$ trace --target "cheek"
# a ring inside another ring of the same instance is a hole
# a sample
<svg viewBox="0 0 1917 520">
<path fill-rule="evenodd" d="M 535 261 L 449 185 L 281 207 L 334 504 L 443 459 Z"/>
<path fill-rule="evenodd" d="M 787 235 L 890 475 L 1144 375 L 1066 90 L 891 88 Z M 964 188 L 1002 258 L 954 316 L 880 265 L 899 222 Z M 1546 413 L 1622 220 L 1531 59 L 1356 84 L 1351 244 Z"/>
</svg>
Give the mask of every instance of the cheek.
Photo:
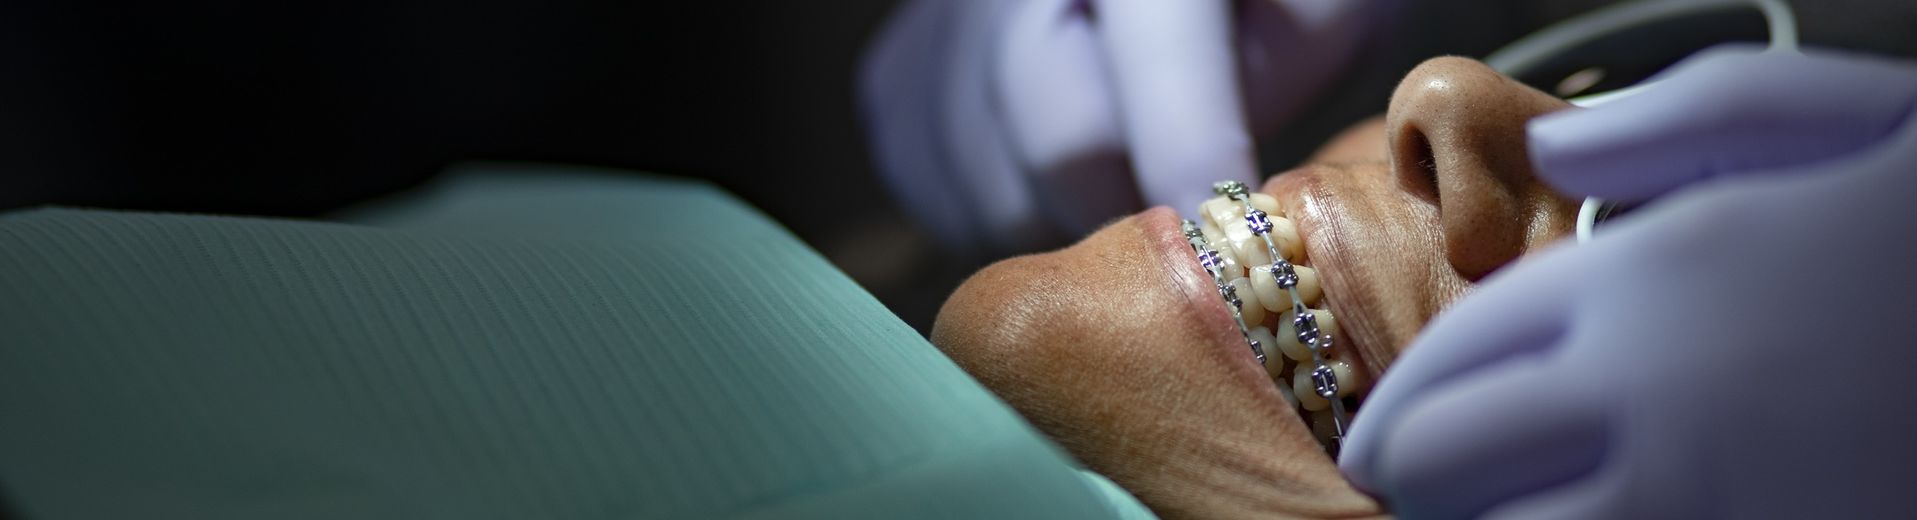
<svg viewBox="0 0 1917 520">
<path fill-rule="evenodd" d="M 934 344 L 950 358 L 1020 409 L 1057 407 L 1059 403 L 1095 403 L 1110 391 L 1105 384 L 1126 384 L 1144 372 L 1173 370 L 1190 364 L 1188 359 L 1181 359 L 1196 336 L 1182 291 L 1175 290 L 1171 275 L 1126 226 L 1113 226 L 1061 251 L 1014 258 L 991 265 L 968 279 L 945 303 L 930 335 Z"/>
<path fill-rule="evenodd" d="M 1330 140 L 1317 151 L 1306 163 L 1315 164 L 1375 163 L 1388 160 L 1385 117 L 1377 116 L 1351 126 Z"/>
<path fill-rule="evenodd" d="M 1095 238 L 1062 251 L 1001 262 L 973 276 L 949 299 L 933 329 L 932 341 L 953 360 L 1036 424 L 1082 457 L 1119 456 L 1101 451 L 1124 443 L 1123 439 L 1163 436 L 1165 432 L 1152 429 L 1167 417 L 1193 414 L 1195 410 L 1222 411 L 1245 402 L 1247 388 L 1270 387 L 1258 366 L 1225 354 L 1240 351 L 1220 348 L 1208 326 L 1206 308 L 1194 309 L 1161 262 L 1131 241 L 1109 242 Z M 1225 320 L 1221 302 L 1218 319 Z"/>
<path fill-rule="evenodd" d="M 1467 293 L 1473 285 L 1448 266 L 1437 206 L 1397 189 L 1385 175 L 1366 172 L 1339 179 L 1331 189 L 1340 195 L 1324 202 L 1323 212 L 1341 215 L 1320 228 L 1311 238 L 1315 249 L 1329 252 L 1335 258 L 1322 269 L 1327 297 L 1335 313 L 1365 317 L 1343 322 L 1374 372 L 1388 366 L 1417 335 L 1430 318 Z"/>
</svg>

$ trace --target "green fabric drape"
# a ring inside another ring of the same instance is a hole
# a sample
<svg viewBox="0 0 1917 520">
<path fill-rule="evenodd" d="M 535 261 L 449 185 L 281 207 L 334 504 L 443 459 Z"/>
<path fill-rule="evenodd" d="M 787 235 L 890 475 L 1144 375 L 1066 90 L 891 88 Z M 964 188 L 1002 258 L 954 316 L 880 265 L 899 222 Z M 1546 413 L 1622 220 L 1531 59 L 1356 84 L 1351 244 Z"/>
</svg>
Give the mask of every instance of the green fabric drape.
<svg viewBox="0 0 1917 520">
<path fill-rule="evenodd" d="M 821 257 L 754 211 L 704 184 L 526 166 L 472 167 L 424 194 L 344 213 L 341 223 L 59 209 L 0 214 L 0 488 L 14 512 L 30 518 L 1070 518 L 1141 514 L 1142 508 L 1116 488 L 1081 475 L 1068 458 Z"/>
</svg>

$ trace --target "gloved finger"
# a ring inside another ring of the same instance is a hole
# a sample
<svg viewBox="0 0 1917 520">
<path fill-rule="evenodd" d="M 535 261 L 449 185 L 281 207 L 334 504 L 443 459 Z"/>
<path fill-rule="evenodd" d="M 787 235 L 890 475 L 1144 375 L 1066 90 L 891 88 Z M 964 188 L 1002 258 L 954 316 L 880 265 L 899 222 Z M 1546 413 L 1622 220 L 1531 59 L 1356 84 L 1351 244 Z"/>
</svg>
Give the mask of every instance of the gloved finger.
<svg viewBox="0 0 1917 520">
<path fill-rule="evenodd" d="M 1238 81 L 1244 95 L 1247 127 L 1254 140 L 1280 128 L 1308 108 L 1311 101 L 1346 70 L 1374 20 L 1390 16 L 1391 7 L 1377 0 L 1250 0 L 1236 2 L 1235 27 L 1238 63 Z"/>
<path fill-rule="evenodd" d="M 1050 245 L 1056 238 L 1039 213 L 1033 192 L 1014 160 L 987 88 L 993 37 L 1014 4 L 1008 0 L 925 0 L 906 8 L 880 38 L 878 48 L 867 60 L 868 106 L 881 165 L 890 186 L 909 212 L 933 224 L 948 248 L 984 256 L 1027 251 Z"/>
<path fill-rule="evenodd" d="M 860 99 L 880 172 L 900 204 L 930 231 L 949 250 L 963 251 L 976 248 L 982 236 L 974 210 L 963 197 L 946 196 L 958 192 L 959 175 L 942 162 L 944 145 L 930 123 L 939 115 L 942 73 L 957 39 L 949 36 L 958 29 L 952 21 L 957 15 L 953 9 L 963 4 L 942 0 L 918 0 L 899 7 L 892 15 L 863 59 L 860 82 Z"/>
<path fill-rule="evenodd" d="M 1530 493 L 1499 503 L 1480 516 L 1485 520 L 1526 520 L 1543 518 L 1560 519 L 1593 519 L 1640 518 L 1645 515 L 1639 511 L 1633 511 L 1624 496 L 1628 489 L 1622 474 L 1609 468 L 1600 468 L 1598 472 L 1551 488 Z M 1705 515 L 1672 514 L 1663 516 L 1679 518 L 1697 518 Z"/>
<path fill-rule="evenodd" d="M 1374 490 L 1389 456 L 1385 446 L 1390 436 L 1431 390 L 1496 367 L 1499 363 L 1556 346 L 1567 330 L 1572 295 L 1576 294 L 1581 269 L 1587 269 L 1588 255 L 1570 255 L 1582 251 L 1558 249 L 1508 268 L 1506 273 L 1495 275 L 1475 292 L 1435 318 L 1378 382 L 1355 420 L 1340 459 L 1340 466 L 1357 485 Z"/>
<path fill-rule="evenodd" d="M 1530 153 L 1540 175 L 1565 193 L 1627 201 L 1644 200 L 1697 181 L 1713 177 L 1763 171 L 1841 156 L 1875 144 L 1907 122 L 1917 101 L 1917 67 L 1911 63 L 1835 52 L 1756 52 L 1754 48 L 1741 46 L 1711 50 L 1683 61 L 1639 93 L 1590 109 L 1562 112 L 1534 119 L 1529 126 Z"/>
<path fill-rule="evenodd" d="M 1121 215 L 1141 209 L 1111 86 L 1101 41 L 1087 6 L 1076 0 L 1030 0 L 1016 8 L 1003 30 L 994 61 L 993 87 L 998 107 L 1020 170 L 1027 173 L 1036 193 L 1072 194 L 1048 198 L 1041 209 L 1068 234 L 1083 235 Z"/>
<path fill-rule="evenodd" d="M 1231 179 L 1251 183 L 1257 179 L 1251 139 L 1247 132 L 1234 57 L 1231 2 L 1224 0 L 1193 0 L 1173 2 L 1154 0 L 1096 0 L 1095 13 L 1115 84 L 1128 143 L 1141 192 L 1147 203 L 1191 209 L 1210 196 L 1210 181 Z"/>
<path fill-rule="evenodd" d="M 1396 510 L 1430 518 L 1473 518 L 1505 502 L 1521 499 L 1590 473 L 1601 462 L 1607 442 L 1606 396 L 1595 367 L 1567 367 L 1560 358 L 1533 353 L 1440 386 L 1427 388 L 1382 435 L 1374 484 Z"/>
<path fill-rule="evenodd" d="M 960 178 L 960 191 L 944 196 L 962 196 L 977 212 L 987 242 L 998 253 L 1025 252 L 1053 245 L 1056 239 L 1054 230 L 1045 220 L 1032 185 L 1018 164 L 1005 132 L 1001 114 L 994 109 L 987 80 L 990 64 L 989 45 L 961 46 L 945 76 L 949 82 L 947 94 L 939 108 L 944 113 L 937 119 L 944 142 L 944 160 L 950 162 Z M 972 16 L 987 15 L 975 11 Z"/>
</svg>

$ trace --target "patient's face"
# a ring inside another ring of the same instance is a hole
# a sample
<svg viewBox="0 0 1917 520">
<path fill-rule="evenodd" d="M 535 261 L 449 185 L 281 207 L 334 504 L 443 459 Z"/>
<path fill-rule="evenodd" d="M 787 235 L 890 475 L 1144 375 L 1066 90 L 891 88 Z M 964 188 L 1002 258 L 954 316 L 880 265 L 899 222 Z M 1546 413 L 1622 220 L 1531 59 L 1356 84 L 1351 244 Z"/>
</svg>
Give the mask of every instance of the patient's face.
<svg viewBox="0 0 1917 520">
<path fill-rule="evenodd" d="M 1164 516 L 1237 515 L 1276 511 L 1319 517 L 1367 512 L 1376 505 L 1349 489 L 1242 341 L 1209 276 L 1198 266 L 1170 208 L 1155 208 L 1113 223 L 1065 250 L 1005 260 L 974 275 L 946 302 L 932 336 L 935 344 L 1086 463 L 1122 484 Z M 1568 106 L 1468 60 L 1445 58 L 1424 63 L 1403 79 L 1383 120 L 1358 125 L 1327 145 L 1309 165 L 1278 175 L 1262 187 L 1297 223 L 1307 261 L 1319 274 L 1325 302 L 1342 329 L 1337 348 L 1352 350 L 1356 369 L 1376 375 L 1391 363 L 1429 320 L 1486 275 L 1570 233 L 1576 203 L 1553 193 L 1531 171 L 1524 147 L 1524 123 L 1532 117 Z"/>
</svg>

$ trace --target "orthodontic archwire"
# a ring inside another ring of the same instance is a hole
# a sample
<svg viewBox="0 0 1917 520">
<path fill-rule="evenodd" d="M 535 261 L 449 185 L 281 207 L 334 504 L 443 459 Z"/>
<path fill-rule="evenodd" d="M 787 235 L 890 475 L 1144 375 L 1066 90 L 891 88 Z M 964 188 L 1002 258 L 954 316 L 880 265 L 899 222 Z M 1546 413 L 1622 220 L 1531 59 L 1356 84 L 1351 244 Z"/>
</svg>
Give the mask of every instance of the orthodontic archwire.
<svg viewBox="0 0 1917 520">
<path fill-rule="evenodd" d="M 1271 272 L 1279 288 L 1285 290 L 1295 310 L 1292 323 L 1299 342 L 1306 345 L 1311 354 L 1313 391 L 1329 402 L 1334 431 L 1325 448 L 1335 458 L 1341 449 L 1347 423 L 1347 412 L 1341 399 L 1337 396 L 1339 384 L 1336 374 L 1325 359 L 1333 344 L 1330 334 L 1321 333 L 1314 313 L 1308 311 L 1296 287 L 1299 279 L 1294 266 L 1280 252 L 1270 235 L 1273 226 L 1267 213 L 1250 205 L 1248 186 L 1238 181 L 1221 181 L 1211 186 L 1214 192 L 1242 205 L 1249 230 L 1262 239 L 1273 262 L 1269 265 L 1247 267 Z M 1209 247 L 1197 225 L 1189 220 L 1183 220 L 1181 229 L 1197 255 L 1201 265 L 1211 275 L 1220 294 L 1226 301 L 1240 332 L 1261 365 L 1267 360 L 1262 345 L 1250 336 L 1250 326 L 1244 322 L 1241 310 L 1243 302 L 1236 294 L 1236 289 L 1224 277 L 1222 260 L 1217 252 Z"/>
<path fill-rule="evenodd" d="M 1183 220 L 1181 225 L 1183 233 L 1194 250 L 1202 267 L 1209 273 L 1219 294 L 1226 302 L 1241 335 L 1260 364 L 1264 364 L 1267 358 L 1261 343 L 1250 336 L 1250 328 L 1243 319 L 1242 309 L 1243 301 L 1236 293 L 1236 288 L 1227 281 L 1222 270 L 1224 263 L 1218 252 L 1212 249 L 1205 243 L 1200 229 L 1190 220 Z"/>
</svg>

